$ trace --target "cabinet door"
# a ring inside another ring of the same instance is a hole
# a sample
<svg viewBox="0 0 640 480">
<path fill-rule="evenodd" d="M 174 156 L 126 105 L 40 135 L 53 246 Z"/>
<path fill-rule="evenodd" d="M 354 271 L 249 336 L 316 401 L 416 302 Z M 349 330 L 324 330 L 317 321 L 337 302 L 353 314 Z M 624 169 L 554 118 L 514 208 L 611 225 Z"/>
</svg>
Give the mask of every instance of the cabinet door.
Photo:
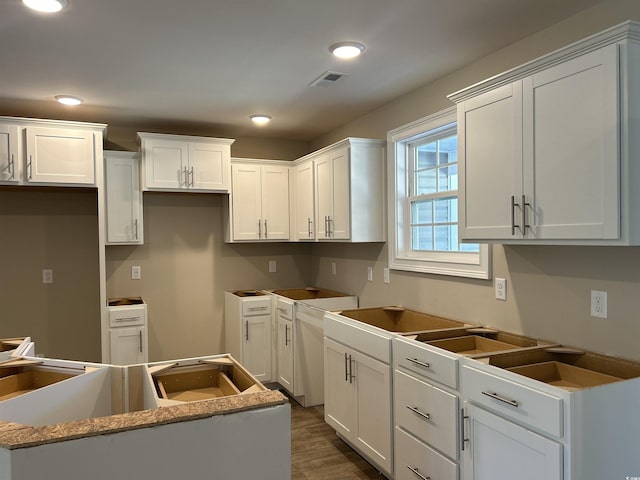
<svg viewBox="0 0 640 480">
<path fill-rule="evenodd" d="M 232 164 L 232 196 L 233 240 L 254 240 L 261 239 L 263 229 L 261 209 L 261 171 L 259 165 L 251 164 Z"/>
<path fill-rule="evenodd" d="M 18 167 L 20 163 L 18 145 L 19 145 L 18 130 L 16 126 L 0 125 L 0 182 L 7 183 L 18 183 L 20 179 Z"/>
<path fill-rule="evenodd" d="M 285 166 L 275 166 L 263 165 L 261 168 L 261 207 L 263 223 L 263 238 L 273 240 L 288 240 L 290 236 L 290 227 L 289 178 L 290 168 Z"/>
<path fill-rule="evenodd" d="M 230 148 L 226 145 L 203 143 L 190 143 L 188 149 L 189 166 L 188 175 L 188 184 L 189 188 L 199 190 L 211 190 L 228 192 L 230 184 L 229 178 L 230 174 Z"/>
<path fill-rule="evenodd" d="M 537 239 L 619 239 L 619 153 L 618 127 L 619 117 L 618 53 L 616 44 L 562 63 L 524 79 L 524 177 L 525 195 L 530 206 L 526 207 L 529 237 Z"/>
<path fill-rule="evenodd" d="M 105 193 L 106 199 L 107 243 L 126 244 L 143 244 L 142 206 L 142 196 L 139 181 L 139 164 L 135 154 L 125 156 L 105 153 L 105 172 L 106 186 Z"/>
<path fill-rule="evenodd" d="M 315 236 L 314 194 L 314 178 L 313 161 L 309 160 L 295 167 L 294 183 L 295 193 L 295 231 L 297 240 L 313 240 Z"/>
<path fill-rule="evenodd" d="M 520 204 L 522 192 L 522 83 L 519 81 L 480 95 L 464 102 L 458 106 L 459 178 L 459 234 L 461 239 L 512 239 L 521 237 L 520 229 L 512 226 L 520 224 L 521 211 L 514 204 Z"/>
<path fill-rule="evenodd" d="M 145 327 L 120 328 L 115 328 L 110 330 L 110 363 L 116 365 L 128 365 L 142 363 L 147 361 L 147 353 L 146 334 Z"/>
<path fill-rule="evenodd" d="M 350 216 L 351 208 L 350 185 L 350 169 L 349 148 L 344 147 L 330 153 L 330 158 L 332 166 L 331 170 L 332 180 L 333 210 L 330 217 L 330 234 L 331 238 L 348 240 L 350 237 Z"/>
<path fill-rule="evenodd" d="M 71 130 L 54 128 L 28 127 L 26 131 L 27 159 L 27 182 L 40 183 L 56 183 L 90 185 L 95 184 L 95 167 L 94 140 L 92 132 Z"/>
<path fill-rule="evenodd" d="M 563 476 L 563 466 L 562 445 L 532 432 L 474 405 L 465 402 L 465 412 L 468 417 L 466 437 L 468 441 L 463 452 L 463 462 L 464 480 L 485 480 L 508 479 L 531 480 L 561 480 Z"/>
<path fill-rule="evenodd" d="M 363 354 L 352 352 L 349 359 L 353 364 L 352 378 L 355 385 L 356 422 L 354 442 L 370 459 L 384 470 L 390 473 L 392 468 L 392 448 L 391 371 L 390 366 Z"/>
<path fill-rule="evenodd" d="M 243 317 L 243 341 L 242 362 L 244 367 L 257 379 L 262 382 L 266 382 L 271 381 L 271 315 L 260 315 L 262 316 Z"/>
<path fill-rule="evenodd" d="M 352 441 L 355 434 L 356 424 L 356 407 L 355 384 L 349 374 L 349 354 L 344 346 L 326 337 L 324 341 L 324 360 L 325 374 L 324 411 L 325 421 L 335 430 Z M 372 403 L 378 402 L 377 397 L 373 397 L 368 400 Z"/>
<path fill-rule="evenodd" d="M 143 155 L 145 174 L 145 183 L 144 188 L 157 189 L 177 189 L 186 188 L 189 182 L 188 159 L 188 143 L 170 140 L 154 139 L 143 139 Z"/>
<path fill-rule="evenodd" d="M 293 337 L 293 322 L 279 317 L 278 320 L 277 355 L 277 360 L 278 382 L 288 391 L 293 395 L 294 389 Z"/>
<path fill-rule="evenodd" d="M 333 171 L 331 158 L 328 154 L 324 154 L 316 159 L 314 167 L 315 177 L 315 196 L 316 214 L 315 218 L 317 239 L 321 240 L 330 238 L 330 229 L 329 220 L 333 214 Z"/>
</svg>

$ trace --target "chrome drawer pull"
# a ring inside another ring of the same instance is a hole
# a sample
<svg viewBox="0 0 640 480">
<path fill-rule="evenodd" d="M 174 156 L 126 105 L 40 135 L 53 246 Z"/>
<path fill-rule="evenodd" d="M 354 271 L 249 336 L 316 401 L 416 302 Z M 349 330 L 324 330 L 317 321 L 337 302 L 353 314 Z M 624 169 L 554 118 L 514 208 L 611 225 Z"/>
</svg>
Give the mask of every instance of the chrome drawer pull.
<svg viewBox="0 0 640 480">
<path fill-rule="evenodd" d="M 118 323 L 121 322 L 137 321 L 141 320 L 141 317 L 122 317 L 118 318 L 112 320 Z"/>
<path fill-rule="evenodd" d="M 406 408 L 424 418 L 428 420 L 432 419 L 431 418 L 430 414 L 428 413 L 423 412 L 416 407 L 411 407 L 413 406 L 406 405 Z"/>
<path fill-rule="evenodd" d="M 266 310 L 269 308 L 265 306 L 261 306 L 263 307 L 248 307 L 248 311 L 259 311 Z"/>
<path fill-rule="evenodd" d="M 430 364 L 426 362 L 423 362 L 417 359 L 406 357 L 406 361 L 407 360 L 413 363 L 426 368 L 430 368 Z"/>
<path fill-rule="evenodd" d="M 460 423 L 461 437 L 460 435 L 461 441 L 461 451 L 465 451 L 465 443 L 470 441 L 470 439 L 466 437 L 465 432 L 465 426 L 464 424 L 465 420 L 469 419 L 469 415 L 465 415 L 464 409 L 460 409 Z"/>
<path fill-rule="evenodd" d="M 408 469 L 412 472 L 419 478 L 422 480 L 431 480 L 431 477 L 429 476 L 425 476 L 421 473 L 420 473 L 418 469 L 410 466 L 408 465 L 406 465 Z"/>
<path fill-rule="evenodd" d="M 492 392 L 488 392 L 482 391 L 481 393 L 484 395 L 515 407 L 518 407 L 519 405 L 517 401 L 508 399 L 502 397 L 496 393 Z"/>
</svg>

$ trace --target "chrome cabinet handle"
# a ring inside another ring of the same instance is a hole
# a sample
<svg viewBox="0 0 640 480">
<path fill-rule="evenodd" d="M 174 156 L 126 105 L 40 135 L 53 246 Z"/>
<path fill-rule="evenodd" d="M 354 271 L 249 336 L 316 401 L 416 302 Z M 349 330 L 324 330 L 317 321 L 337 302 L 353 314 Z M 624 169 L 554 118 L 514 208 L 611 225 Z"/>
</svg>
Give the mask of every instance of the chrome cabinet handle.
<svg viewBox="0 0 640 480">
<path fill-rule="evenodd" d="M 349 383 L 351 384 L 353 383 L 353 379 L 357 377 L 354 375 L 353 374 L 353 363 L 356 361 L 352 359 L 352 355 L 350 353 L 349 358 Z"/>
<path fill-rule="evenodd" d="M 511 234 L 514 235 L 517 233 L 515 231 L 516 229 L 521 227 L 515 223 L 515 208 L 520 206 L 515 200 L 516 197 L 513 194 L 511 197 Z"/>
<path fill-rule="evenodd" d="M 522 214 L 523 218 L 522 222 L 523 228 L 522 227 L 523 234 L 525 234 L 527 228 L 530 228 L 530 226 L 527 222 L 527 216 L 526 211 L 527 211 L 526 207 L 531 205 L 529 204 L 531 203 L 526 202 L 524 193 L 522 196 Z"/>
<path fill-rule="evenodd" d="M 422 480 L 431 480 L 431 477 L 429 476 L 424 476 L 422 473 L 421 474 L 417 468 L 406 465 L 407 468 L 412 472 L 419 478 Z"/>
<path fill-rule="evenodd" d="M 258 233 L 258 237 L 259 239 L 262 238 L 262 226 L 261 221 L 262 220 L 258 219 L 258 226 L 259 230 Z"/>
<path fill-rule="evenodd" d="M 312 222 L 310 218 L 308 216 L 308 237 L 310 238 L 312 237 L 312 233 L 311 228 Z"/>
<path fill-rule="evenodd" d="M 142 343 L 142 332 L 143 331 L 139 330 L 139 351 L 141 354 L 143 350 Z"/>
<path fill-rule="evenodd" d="M 190 172 L 191 177 L 190 186 L 194 187 L 194 168 L 192 165 Z"/>
<path fill-rule="evenodd" d="M 406 408 L 420 416 L 427 420 L 429 420 L 431 419 L 431 415 L 429 413 L 423 412 L 416 407 L 411 407 L 413 406 L 406 405 Z"/>
<path fill-rule="evenodd" d="M 246 341 L 249 341 L 249 332 L 248 321 L 245 321 L 245 337 Z"/>
<path fill-rule="evenodd" d="M 419 360 L 416 358 L 405 357 L 406 359 L 407 360 L 415 364 L 425 368 L 430 368 L 430 364 L 427 362 L 423 362 Z"/>
<path fill-rule="evenodd" d="M 517 401 L 505 398 L 494 392 L 481 391 L 483 392 L 480 392 L 484 395 L 499 401 L 510 405 L 516 407 L 520 406 L 519 405 Z"/>
<path fill-rule="evenodd" d="M 466 415 L 465 414 L 464 409 L 460 409 L 460 429 L 461 437 L 460 435 L 461 443 L 461 451 L 465 451 L 465 443 L 470 441 L 469 440 L 471 439 L 465 437 L 465 429 L 464 422 L 470 417 Z"/>
<path fill-rule="evenodd" d="M 32 180 L 32 155 L 29 155 L 29 161 L 27 165 L 28 173 L 28 180 Z"/>
<path fill-rule="evenodd" d="M 14 156 L 12 153 L 9 160 L 9 166 L 10 178 L 8 179 L 13 180 L 15 177 L 15 165 Z"/>
<path fill-rule="evenodd" d="M 248 311 L 263 311 L 268 309 L 268 307 L 264 306 L 260 307 L 248 307 Z"/>
<path fill-rule="evenodd" d="M 188 175 L 188 170 L 186 166 L 185 166 L 183 170 L 184 178 L 184 183 L 183 183 L 185 187 L 187 187 L 189 186 Z"/>
<path fill-rule="evenodd" d="M 134 237 L 137 241 L 139 239 L 138 232 L 138 218 L 134 219 Z"/>
<path fill-rule="evenodd" d="M 289 326 L 285 324 L 285 345 L 286 347 L 289 343 L 288 334 Z"/>
<path fill-rule="evenodd" d="M 333 221 L 330 216 L 328 216 L 328 236 L 331 237 L 332 237 L 334 232 L 333 233 L 332 224 Z"/>
<path fill-rule="evenodd" d="M 324 218 L 324 223 L 325 223 L 324 227 L 325 231 L 325 238 L 328 237 L 328 218 L 326 215 Z"/>
<path fill-rule="evenodd" d="M 267 239 L 268 237 L 267 220 L 266 218 L 264 221 L 264 238 Z"/>
<path fill-rule="evenodd" d="M 122 317 L 112 320 L 115 321 L 116 323 L 120 322 L 124 322 L 135 321 L 140 320 L 140 317 L 132 316 L 134 317 Z"/>
</svg>

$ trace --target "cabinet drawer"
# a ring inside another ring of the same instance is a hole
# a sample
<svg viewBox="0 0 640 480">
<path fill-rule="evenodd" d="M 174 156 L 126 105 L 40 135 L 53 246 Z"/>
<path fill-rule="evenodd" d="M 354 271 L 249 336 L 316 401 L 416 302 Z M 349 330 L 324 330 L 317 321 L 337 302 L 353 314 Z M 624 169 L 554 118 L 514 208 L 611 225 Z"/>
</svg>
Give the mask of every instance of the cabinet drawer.
<svg viewBox="0 0 640 480">
<path fill-rule="evenodd" d="M 395 480 L 421 480 L 425 478 L 429 478 L 435 480 L 458 480 L 458 465 L 438 453 L 425 444 L 419 441 L 396 426 L 395 431 Z"/>
<path fill-rule="evenodd" d="M 393 339 L 393 351 L 394 365 L 396 368 L 401 367 L 428 379 L 434 380 L 455 389 L 458 387 L 458 355 L 412 340 L 399 337 Z"/>
<path fill-rule="evenodd" d="M 143 325 L 145 324 L 145 308 L 144 304 L 139 306 L 133 306 L 124 308 L 122 307 L 108 307 L 109 325 L 111 327 L 119 327 Z"/>
<path fill-rule="evenodd" d="M 248 300 L 242 300 L 242 315 L 244 316 L 267 315 L 271 310 L 271 299 L 268 295 L 263 298 L 254 299 Z"/>
<path fill-rule="evenodd" d="M 277 314 L 278 316 L 289 320 L 293 320 L 293 303 L 279 298 L 278 297 L 276 305 Z"/>
<path fill-rule="evenodd" d="M 391 338 L 392 334 L 375 327 L 370 326 L 359 321 L 344 317 L 336 313 L 326 312 L 324 316 L 323 324 L 325 337 L 332 338 L 344 344 L 388 365 L 391 363 Z"/>
<path fill-rule="evenodd" d="M 411 433 L 419 439 L 431 445 L 453 459 L 457 459 L 457 419 L 458 407 L 457 397 L 433 386 L 419 380 L 396 369 L 394 375 L 394 396 L 395 424 Z"/>
<path fill-rule="evenodd" d="M 526 385 L 526 378 L 521 382 L 504 378 L 480 370 L 465 364 L 461 370 L 461 388 L 465 398 L 519 422 L 558 437 L 563 436 L 563 400 L 559 398 Z"/>
</svg>

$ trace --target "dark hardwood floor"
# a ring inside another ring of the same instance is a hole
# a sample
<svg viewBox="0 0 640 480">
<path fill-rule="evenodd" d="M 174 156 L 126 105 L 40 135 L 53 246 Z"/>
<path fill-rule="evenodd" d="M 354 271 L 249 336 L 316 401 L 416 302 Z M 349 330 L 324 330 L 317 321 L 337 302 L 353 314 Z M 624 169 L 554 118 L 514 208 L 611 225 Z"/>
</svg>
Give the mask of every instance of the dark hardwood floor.
<svg viewBox="0 0 640 480">
<path fill-rule="evenodd" d="M 322 406 L 304 408 L 291 399 L 291 458 L 292 480 L 356 480 L 369 479 L 384 480 L 384 477 L 353 450 L 337 437 L 334 430 L 324 422 L 324 411 Z"/>
</svg>

